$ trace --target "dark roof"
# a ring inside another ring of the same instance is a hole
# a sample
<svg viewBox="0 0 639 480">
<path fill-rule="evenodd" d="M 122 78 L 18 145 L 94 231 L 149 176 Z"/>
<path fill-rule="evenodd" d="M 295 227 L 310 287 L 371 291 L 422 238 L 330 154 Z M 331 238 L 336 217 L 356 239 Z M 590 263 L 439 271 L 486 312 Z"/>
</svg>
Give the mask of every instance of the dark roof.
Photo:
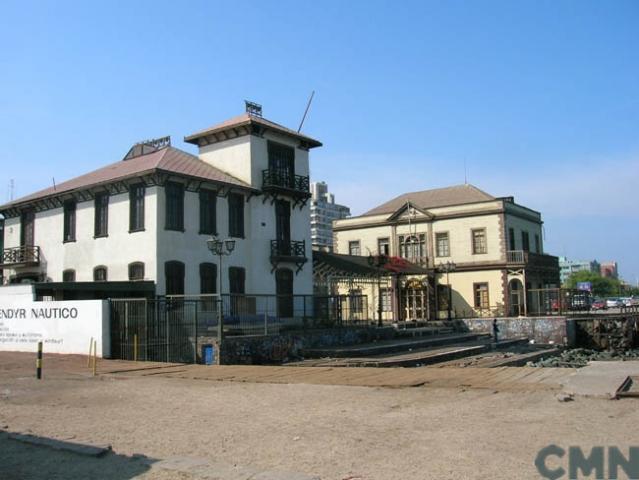
<svg viewBox="0 0 639 480">
<path fill-rule="evenodd" d="M 428 274 L 429 270 L 398 257 L 386 257 L 386 262 L 380 266 L 375 265 L 376 257 L 358 256 L 333 253 L 321 251 L 313 251 L 313 257 L 314 269 L 321 264 L 332 268 L 345 274 L 365 276 L 373 276 L 395 274 L 424 275 Z"/>
<path fill-rule="evenodd" d="M 400 208 L 410 202 L 413 206 L 421 209 L 425 209 L 465 204 L 494 200 L 496 199 L 489 194 L 470 184 L 463 184 L 449 187 L 406 193 L 399 196 L 366 212 L 362 216 L 394 213 Z"/>
<path fill-rule="evenodd" d="M 253 188 L 246 183 L 214 167 L 191 154 L 170 146 L 147 154 L 116 162 L 94 171 L 69 180 L 48 188 L 15 200 L 7 204 L 0 206 L 0 211 L 10 207 L 47 197 L 88 188 L 95 186 L 159 171 L 191 177 L 207 181 L 245 188 Z"/>
<path fill-rule="evenodd" d="M 244 126 L 248 126 L 255 124 L 288 136 L 304 141 L 312 148 L 322 146 L 322 143 L 315 139 L 261 117 L 245 113 L 218 124 L 185 137 L 184 141 L 189 143 L 198 144 L 197 139 L 227 130 Z"/>
</svg>

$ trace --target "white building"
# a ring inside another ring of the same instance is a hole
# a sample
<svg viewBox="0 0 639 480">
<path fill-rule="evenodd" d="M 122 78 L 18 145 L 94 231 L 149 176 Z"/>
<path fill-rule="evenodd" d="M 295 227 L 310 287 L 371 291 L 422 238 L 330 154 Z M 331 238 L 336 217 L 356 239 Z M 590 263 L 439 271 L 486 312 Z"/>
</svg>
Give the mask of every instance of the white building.
<svg viewBox="0 0 639 480">
<path fill-rule="evenodd" d="M 315 182 L 311 184 L 311 235 L 312 245 L 314 249 L 333 251 L 333 221 L 349 217 L 350 215 L 350 210 L 347 206 L 336 204 L 335 199 L 333 194 L 328 192 L 328 185 L 324 182 Z"/>
<path fill-rule="evenodd" d="M 321 142 L 262 118 L 260 108 L 186 137 L 185 141 L 198 146 L 200 152 L 196 156 L 171 146 L 169 137 L 133 146 L 123 159 L 105 167 L 19 199 L 0 207 L 0 213 L 5 216 L 4 246 L 0 263 L 5 283 L 34 282 L 39 295 L 52 296 L 58 299 L 143 295 L 223 293 L 272 294 L 313 294 L 309 200 L 309 149 L 320 146 Z M 206 240 L 212 236 L 235 240 L 234 253 L 223 258 L 221 290 L 219 284 L 218 259 L 208 250 Z"/>
</svg>

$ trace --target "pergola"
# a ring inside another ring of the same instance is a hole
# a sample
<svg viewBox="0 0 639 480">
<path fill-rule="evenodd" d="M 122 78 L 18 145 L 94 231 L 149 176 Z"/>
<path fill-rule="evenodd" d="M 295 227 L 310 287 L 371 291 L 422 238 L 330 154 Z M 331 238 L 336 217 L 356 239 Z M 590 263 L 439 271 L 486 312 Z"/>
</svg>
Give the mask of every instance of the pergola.
<svg viewBox="0 0 639 480">
<path fill-rule="evenodd" d="M 406 276 L 424 276 L 430 279 L 434 276 L 432 270 L 416 265 L 401 257 L 383 256 L 357 256 L 318 251 L 313 251 L 313 273 L 315 292 L 323 294 L 337 294 L 345 290 L 349 292 L 370 289 L 377 298 L 377 317 L 381 324 L 383 314 L 382 310 L 381 289 L 389 289 L 392 297 L 393 311 L 391 320 L 395 321 L 398 316 L 398 309 L 399 299 L 398 295 L 400 279 Z"/>
</svg>

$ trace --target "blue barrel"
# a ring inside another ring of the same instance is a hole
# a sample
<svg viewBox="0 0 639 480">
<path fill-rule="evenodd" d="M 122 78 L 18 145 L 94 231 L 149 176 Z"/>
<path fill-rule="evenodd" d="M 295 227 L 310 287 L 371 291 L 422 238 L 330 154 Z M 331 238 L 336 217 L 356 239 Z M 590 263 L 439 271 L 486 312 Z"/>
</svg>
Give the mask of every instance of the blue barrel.
<svg viewBox="0 0 639 480">
<path fill-rule="evenodd" d="M 206 344 L 202 346 L 202 358 L 203 364 L 208 365 L 212 365 L 214 364 L 215 352 L 214 348 L 212 344 Z"/>
</svg>

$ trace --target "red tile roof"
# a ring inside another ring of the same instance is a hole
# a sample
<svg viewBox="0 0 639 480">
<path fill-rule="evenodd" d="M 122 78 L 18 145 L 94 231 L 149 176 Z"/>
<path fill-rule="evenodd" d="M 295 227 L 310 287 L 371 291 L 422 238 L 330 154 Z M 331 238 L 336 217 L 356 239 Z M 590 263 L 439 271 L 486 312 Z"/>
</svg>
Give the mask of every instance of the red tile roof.
<svg viewBox="0 0 639 480">
<path fill-rule="evenodd" d="M 250 185 L 220 170 L 201 160 L 196 156 L 173 147 L 166 147 L 151 153 L 129 159 L 116 162 L 94 171 L 69 180 L 48 188 L 23 197 L 1 206 L 0 211 L 15 206 L 43 198 L 83 189 L 112 182 L 155 172 L 163 172 L 186 176 L 217 183 L 244 188 L 252 188 Z"/>
<path fill-rule="evenodd" d="M 184 141 L 189 143 L 198 144 L 197 139 L 205 136 L 210 135 L 234 128 L 255 124 L 288 136 L 307 142 L 311 148 L 322 146 L 322 143 L 310 137 L 261 117 L 256 116 L 245 113 L 218 124 L 185 137 Z"/>
</svg>

